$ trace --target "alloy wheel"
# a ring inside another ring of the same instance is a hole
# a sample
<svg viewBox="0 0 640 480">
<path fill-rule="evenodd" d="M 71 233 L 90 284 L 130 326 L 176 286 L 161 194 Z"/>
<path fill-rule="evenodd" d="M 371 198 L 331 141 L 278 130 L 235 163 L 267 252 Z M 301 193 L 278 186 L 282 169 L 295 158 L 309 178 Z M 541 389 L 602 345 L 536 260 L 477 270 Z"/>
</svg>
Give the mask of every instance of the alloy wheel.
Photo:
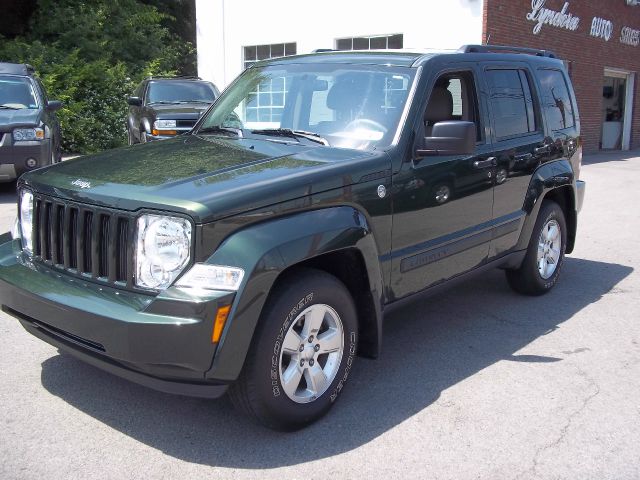
<svg viewBox="0 0 640 480">
<path fill-rule="evenodd" d="M 555 220 L 551 218 L 544 226 L 542 230 L 538 241 L 537 258 L 538 271 L 543 279 L 548 279 L 555 273 L 561 255 L 562 239 L 560 227 L 559 223 Z"/>
<path fill-rule="evenodd" d="M 342 322 L 336 311 L 328 305 L 322 304 L 316 304 L 307 308 L 297 316 L 289 328 L 284 338 L 279 361 L 279 369 L 280 381 L 287 396 L 296 403 L 308 403 L 317 399 L 326 391 L 333 381 L 339 369 L 344 351 L 344 335 Z"/>
</svg>

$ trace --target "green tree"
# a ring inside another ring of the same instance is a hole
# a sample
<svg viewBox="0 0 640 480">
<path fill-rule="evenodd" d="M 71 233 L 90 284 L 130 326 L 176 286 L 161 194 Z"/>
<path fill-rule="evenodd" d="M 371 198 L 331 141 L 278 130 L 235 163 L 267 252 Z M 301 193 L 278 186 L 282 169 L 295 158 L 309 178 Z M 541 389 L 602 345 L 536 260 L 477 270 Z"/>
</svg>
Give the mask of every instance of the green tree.
<svg viewBox="0 0 640 480">
<path fill-rule="evenodd" d="M 169 28 L 176 23 L 175 18 L 146 2 L 135 0 L 38 0 L 36 11 L 32 14 L 26 34 L 10 39 L 0 37 L 0 61 L 32 64 L 39 73 L 51 98 L 63 100 L 64 105 L 59 114 L 63 134 L 62 142 L 64 151 L 88 153 L 123 145 L 126 141 L 126 97 L 141 79 L 150 75 L 193 74 L 195 69 L 193 44 L 184 40 Z"/>
</svg>

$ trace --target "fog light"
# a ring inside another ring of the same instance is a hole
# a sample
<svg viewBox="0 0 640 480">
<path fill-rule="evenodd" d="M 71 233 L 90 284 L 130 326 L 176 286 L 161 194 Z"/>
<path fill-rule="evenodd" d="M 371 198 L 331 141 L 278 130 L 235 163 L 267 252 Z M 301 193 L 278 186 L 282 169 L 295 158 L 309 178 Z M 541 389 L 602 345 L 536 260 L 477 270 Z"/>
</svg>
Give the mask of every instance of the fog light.
<svg viewBox="0 0 640 480">
<path fill-rule="evenodd" d="M 184 288 L 192 288 L 198 290 L 213 290 L 236 291 L 239 289 L 244 275 L 244 269 L 237 267 L 222 266 L 198 263 L 194 265 L 185 275 L 178 280 L 176 286 Z"/>
<path fill-rule="evenodd" d="M 36 167 L 38 162 L 37 161 L 36 159 L 32 158 L 28 158 L 26 161 L 26 163 L 27 167 L 32 168 Z"/>
</svg>

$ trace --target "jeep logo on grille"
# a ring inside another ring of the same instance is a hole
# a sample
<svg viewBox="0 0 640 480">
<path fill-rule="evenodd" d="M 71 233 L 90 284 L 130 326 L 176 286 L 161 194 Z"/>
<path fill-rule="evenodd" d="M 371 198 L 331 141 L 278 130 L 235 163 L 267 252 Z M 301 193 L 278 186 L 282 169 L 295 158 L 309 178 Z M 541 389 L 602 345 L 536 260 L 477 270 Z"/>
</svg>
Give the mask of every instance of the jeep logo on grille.
<svg viewBox="0 0 640 480">
<path fill-rule="evenodd" d="M 80 179 L 77 179 L 70 183 L 73 185 L 81 188 L 82 189 L 90 188 L 91 187 L 91 183 L 89 181 L 85 181 Z"/>
</svg>

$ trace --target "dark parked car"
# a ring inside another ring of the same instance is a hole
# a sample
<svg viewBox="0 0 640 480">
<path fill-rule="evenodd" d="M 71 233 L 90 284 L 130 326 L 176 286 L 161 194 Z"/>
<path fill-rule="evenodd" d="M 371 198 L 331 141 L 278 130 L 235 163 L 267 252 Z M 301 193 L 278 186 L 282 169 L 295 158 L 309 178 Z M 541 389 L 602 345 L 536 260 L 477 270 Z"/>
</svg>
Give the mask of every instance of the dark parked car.
<svg viewBox="0 0 640 480">
<path fill-rule="evenodd" d="M 0 183 L 13 181 L 26 171 L 61 161 L 60 144 L 60 126 L 55 113 L 62 105 L 60 101 L 48 100 L 44 87 L 35 74 L 33 67 L 24 64 L 0 63 Z"/>
<path fill-rule="evenodd" d="M 219 94 L 218 89 L 210 82 L 204 81 L 199 78 L 183 77 L 162 78 L 154 77 L 142 81 L 128 100 L 130 106 L 127 122 L 128 141 L 129 145 L 173 137 L 191 130 L 204 111 L 212 104 Z"/>
<path fill-rule="evenodd" d="M 237 407 L 269 427 L 288 430 L 303 427 L 326 413 L 342 392 L 358 354 L 374 358 L 380 353 L 383 315 L 398 305 L 489 268 L 502 267 L 513 290 L 532 295 L 546 294 L 557 282 L 566 254 L 573 250 L 585 183 L 578 179 L 582 155 L 579 118 L 574 93 L 563 63 L 548 52 L 469 45 L 457 53 L 329 52 L 258 62 L 241 74 L 187 136 L 113 151 L 24 174 L 19 184 L 19 221 L 13 234 L 0 236 L 0 304 L 32 334 L 100 368 L 161 391 L 214 398 L 228 391 Z"/>
</svg>

